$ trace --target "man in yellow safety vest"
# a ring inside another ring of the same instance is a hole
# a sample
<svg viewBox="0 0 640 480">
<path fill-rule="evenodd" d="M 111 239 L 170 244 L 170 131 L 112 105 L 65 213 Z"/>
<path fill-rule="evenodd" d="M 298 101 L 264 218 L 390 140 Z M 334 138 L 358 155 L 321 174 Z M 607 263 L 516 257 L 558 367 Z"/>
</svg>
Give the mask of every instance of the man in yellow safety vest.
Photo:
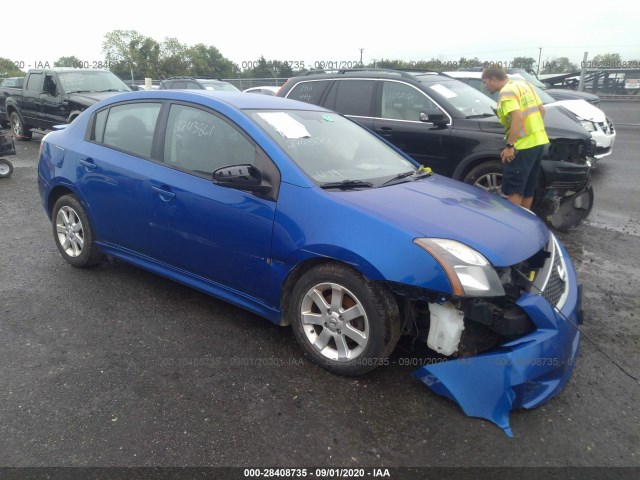
<svg viewBox="0 0 640 480">
<path fill-rule="evenodd" d="M 530 210 L 538 180 L 540 165 L 545 146 L 549 142 L 543 121 L 545 110 L 539 97 L 532 86 L 524 80 L 510 80 L 502 67 L 488 67 L 483 70 L 482 79 L 486 89 L 490 92 L 500 91 L 497 108 L 497 114 L 501 123 L 505 129 L 506 146 L 501 153 L 501 159 L 504 164 L 502 184 L 502 192 L 512 202 Z"/>
</svg>

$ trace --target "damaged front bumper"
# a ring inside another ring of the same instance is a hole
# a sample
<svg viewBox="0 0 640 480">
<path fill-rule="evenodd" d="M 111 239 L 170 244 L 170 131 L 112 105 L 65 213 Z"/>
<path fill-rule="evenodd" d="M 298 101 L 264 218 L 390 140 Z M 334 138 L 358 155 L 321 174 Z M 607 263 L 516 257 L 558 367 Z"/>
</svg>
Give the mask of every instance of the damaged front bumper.
<svg viewBox="0 0 640 480">
<path fill-rule="evenodd" d="M 477 355 L 424 366 L 415 371 L 414 375 L 435 392 L 457 402 L 466 415 L 488 419 L 503 429 L 508 436 L 513 437 L 509 421 L 509 411 L 521 408 L 530 409 L 540 405 L 557 395 L 568 381 L 576 362 L 580 338 L 579 326 L 582 322 L 582 291 L 565 250 L 561 248 L 566 264 L 567 286 L 567 298 L 559 311 L 540 294 L 524 293 L 517 303 L 527 314 L 536 327 L 535 331 L 516 340 L 501 345 L 493 351 Z"/>
</svg>

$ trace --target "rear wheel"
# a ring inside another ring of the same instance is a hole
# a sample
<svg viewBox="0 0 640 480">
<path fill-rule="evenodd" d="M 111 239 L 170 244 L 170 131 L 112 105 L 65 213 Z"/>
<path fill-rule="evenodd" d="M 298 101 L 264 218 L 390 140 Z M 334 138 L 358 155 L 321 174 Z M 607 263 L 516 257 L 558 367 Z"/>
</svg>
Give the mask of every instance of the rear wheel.
<svg viewBox="0 0 640 480">
<path fill-rule="evenodd" d="M 64 195 L 56 201 L 52 214 L 52 225 L 55 242 L 58 249 L 65 260 L 73 266 L 81 268 L 93 265 L 100 262 L 102 256 L 98 251 L 95 245 L 95 237 L 85 209 L 74 195 Z"/>
<path fill-rule="evenodd" d="M 27 129 L 18 113 L 14 111 L 10 116 L 10 120 L 11 128 L 17 139 L 23 141 L 32 139 L 32 132 Z"/>
<path fill-rule="evenodd" d="M 307 355 L 316 363 L 328 370 L 343 375 L 361 375 L 388 363 L 388 357 L 395 347 L 400 336 L 400 324 L 398 306 L 390 291 L 384 286 L 366 281 L 359 273 L 343 265 L 333 263 L 318 266 L 304 274 L 293 289 L 292 298 L 292 325 L 295 336 Z"/>
</svg>

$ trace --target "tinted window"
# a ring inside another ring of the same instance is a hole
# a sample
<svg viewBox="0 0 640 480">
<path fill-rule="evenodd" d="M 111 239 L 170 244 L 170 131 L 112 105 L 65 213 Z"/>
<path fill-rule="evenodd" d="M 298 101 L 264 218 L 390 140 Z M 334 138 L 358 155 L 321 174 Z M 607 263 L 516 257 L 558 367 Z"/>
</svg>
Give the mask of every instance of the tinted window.
<svg viewBox="0 0 640 480">
<path fill-rule="evenodd" d="M 346 115 L 361 116 L 373 116 L 374 93 L 376 82 L 372 80 L 340 80 L 335 82 L 327 98 L 325 105 L 327 108 L 338 111 Z"/>
<path fill-rule="evenodd" d="M 170 111 L 167 128 L 164 151 L 164 161 L 169 165 L 182 168 L 203 176 L 210 177 L 214 170 L 224 166 L 238 164 L 255 164 L 256 149 L 235 127 L 216 115 L 191 107 L 180 105 L 173 105 Z"/>
<path fill-rule="evenodd" d="M 288 94 L 287 97 L 288 98 L 314 104 L 319 105 L 322 95 L 331 82 L 331 80 L 323 80 L 319 81 L 307 81 L 296 84 Z"/>
<path fill-rule="evenodd" d="M 150 157 L 153 137 L 157 118 L 161 107 L 160 103 L 141 103 L 137 104 L 129 104 L 116 106 L 109 109 L 105 125 L 102 143 L 107 146 L 113 147 L 142 157 Z M 97 128 L 102 120 L 101 113 L 96 117 L 96 142 L 100 136 Z"/>
<path fill-rule="evenodd" d="M 384 81 L 383 86 L 381 112 L 383 118 L 406 120 L 419 121 L 420 111 L 438 109 L 435 103 L 430 100 L 423 92 L 412 86 L 404 83 L 391 81 Z"/>
</svg>

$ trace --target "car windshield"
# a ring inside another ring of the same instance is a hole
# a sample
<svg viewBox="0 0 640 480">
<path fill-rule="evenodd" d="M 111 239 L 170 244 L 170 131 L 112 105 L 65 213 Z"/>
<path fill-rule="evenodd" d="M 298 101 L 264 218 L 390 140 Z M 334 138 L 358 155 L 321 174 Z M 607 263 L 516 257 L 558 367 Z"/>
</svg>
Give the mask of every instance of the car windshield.
<svg viewBox="0 0 640 480">
<path fill-rule="evenodd" d="M 481 93 L 477 90 L 460 81 L 453 79 L 445 79 L 435 82 L 432 76 L 425 76 L 424 80 L 419 76 L 416 77 L 427 86 L 430 94 L 437 96 L 441 100 L 451 105 L 462 113 L 467 117 L 494 116 L 495 112 L 496 103 L 485 95 Z"/>
<path fill-rule="evenodd" d="M 217 81 L 211 81 L 201 80 L 200 82 L 207 90 L 226 91 L 231 91 L 236 92 L 241 91 L 229 83 Z"/>
<path fill-rule="evenodd" d="M 264 110 L 251 110 L 249 114 L 282 148 L 297 165 L 315 182 L 320 185 L 338 182 L 369 182 L 376 187 L 398 174 L 417 171 L 418 167 L 363 127 L 335 113 L 329 112 L 286 110 L 282 111 Z"/>
<path fill-rule="evenodd" d="M 59 72 L 58 75 L 63 88 L 67 93 L 82 92 L 124 91 L 128 91 L 131 89 L 115 75 L 107 71 L 101 71 L 79 70 L 81 71 L 63 72 Z"/>
</svg>

